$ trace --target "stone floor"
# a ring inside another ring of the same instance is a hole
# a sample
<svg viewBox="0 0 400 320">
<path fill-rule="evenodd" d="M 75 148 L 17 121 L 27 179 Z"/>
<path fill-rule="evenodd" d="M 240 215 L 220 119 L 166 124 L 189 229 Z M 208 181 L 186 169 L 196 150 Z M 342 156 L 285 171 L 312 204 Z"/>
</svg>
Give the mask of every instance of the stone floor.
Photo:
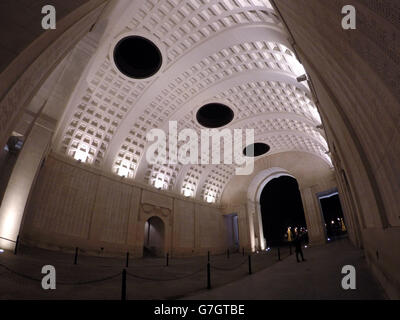
<svg viewBox="0 0 400 320">
<path fill-rule="evenodd" d="M 239 254 L 229 255 L 211 256 L 211 276 L 212 290 L 207 290 L 206 269 L 207 257 L 197 257 L 181 259 L 171 259 L 169 267 L 165 267 L 165 259 L 152 258 L 138 259 L 131 259 L 127 272 L 127 299 L 309 299 L 383 299 L 383 293 L 370 274 L 360 251 L 355 249 L 345 240 L 319 247 L 305 249 L 306 262 L 296 264 L 295 255 L 290 256 L 288 248 L 281 249 L 282 262 L 277 260 L 277 249 L 251 256 L 253 275 L 248 276 L 248 258 Z M 125 265 L 125 259 L 88 256 L 79 255 L 77 265 L 73 265 L 74 255 L 70 253 L 56 252 L 33 248 L 22 247 L 17 256 L 9 252 L 0 253 L 0 299 L 120 299 L 121 295 L 122 271 Z M 353 264 L 357 271 L 357 291 L 344 291 L 340 286 L 342 276 L 339 271 L 344 264 Z M 57 274 L 57 290 L 42 290 L 41 285 L 41 267 L 46 264 L 55 266 Z"/>
<path fill-rule="evenodd" d="M 341 240 L 319 247 L 304 249 L 305 262 L 297 263 L 294 255 L 279 263 L 273 265 L 269 268 L 242 279 L 209 291 L 187 297 L 187 299 L 229 299 L 271 300 L 278 299 L 287 299 L 291 300 L 308 299 L 328 300 L 332 299 L 339 300 L 357 299 L 362 300 L 376 299 L 375 300 L 385 299 L 383 291 L 372 275 L 366 264 L 362 251 L 356 249 L 349 244 L 348 240 Z M 356 270 L 356 290 L 344 290 L 341 286 L 342 275 L 341 270 L 344 265 L 353 265 Z"/>
<path fill-rule="evenodd" d="M 125 266 L 125 257 L 113 258 L 95 256 L 79 255 L 77 265 L 74 264 L 74 254 L 44 250 L 35 248 L 21 247 L 16 256 L 10 252 L 0 253 L 0 299 L 121 299 L 122 271 Z M 207 257 L 192 257 L 181 259 L 170 258 L 168 268 L 165 259 L 159 258 L 130 259 L 127 271 L 127 299 L 176 299 L 186 296 L 191 293 L 197 293 L 207 289 Z M 248 257 L 241 254 L 230 254 L 229 258 L 225 255 L 211 255 L 211 278 L 213 287 L 218 287 L 247 276 L 248 272 Z M 265 269 L 278 261 L 276 249 L 262 254 L 252 255 L 252 267 L 255 272 Z M 52 265 L 56 268 L 57 280 L 57 290 L 43 290 L 40 283 L 43 276 L 40 271 L 44 265 Z M 281 255 L 282 259 L 289 256 L 289 248 L 281 248 Z"/>
</svg>

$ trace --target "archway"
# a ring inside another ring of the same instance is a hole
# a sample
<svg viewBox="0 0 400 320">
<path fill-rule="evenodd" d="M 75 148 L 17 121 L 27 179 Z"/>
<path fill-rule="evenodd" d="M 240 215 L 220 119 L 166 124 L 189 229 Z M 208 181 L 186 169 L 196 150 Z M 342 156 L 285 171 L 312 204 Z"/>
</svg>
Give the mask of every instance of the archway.
<svg viewBox="0 0 400 320">
<path fill-rule="evenodd" d="M 165 228 L 163 220 L 157 216 L 153 216 L 145 222 L 143 256 L 160 257 L 164 256 L 165 247 L 164 242 L 165 244 Z"/>
<path fill-rule="evenodd" d="M 278 167 L 271 167 L 260 172 L 253 178 L 249 186 L 247 194 L 248 200 L 247 206 L 249 214 L 250 244 L 252 251 L 261 250 L 266 250 L 266 245 L 264 235 L 262 219 L 261 214 L 260 201 L 261 193 L 265 186 L 270 181 L 275 178 L 283 176 L 292 176 L 288 171 L 282 168 Z"/>
<path fill-rule="evenodd" d="M 232 251 L 230 252 L 235 252 L 239 250 L 239 233 L 238 214 L 236 213 L 231 213 L 233 214 L 224 215 L 224 221 L 226 226 L 227 234 L 227 240 L 228 248 Z"/>
<path fill-rule="evenodd" d="M 264 237 L 268 246 L 280 245 L 289 240 L 288 237 L 293 237 L 294 232 L 301 232 L 306 234 L 307 226 L 301 196 L 298 185 L 297 180 L 290 176 L 280 176 L 269 181 L 263 188 L 261 192 L 260 201 L 261 214 L 262 220 Z M 287 234 L 290 227 L 290 235 Z"/>
<path fill-rule="evenodd" d="M 339 195 L 337 189 L 327 193 L 319 194 L 319 200 L 323 218 L 324 218 L 326 231 L 327 241 L 331 241 L 337 239 L 347 236 L 347 229 L 340 200 Z"/>
</svg>

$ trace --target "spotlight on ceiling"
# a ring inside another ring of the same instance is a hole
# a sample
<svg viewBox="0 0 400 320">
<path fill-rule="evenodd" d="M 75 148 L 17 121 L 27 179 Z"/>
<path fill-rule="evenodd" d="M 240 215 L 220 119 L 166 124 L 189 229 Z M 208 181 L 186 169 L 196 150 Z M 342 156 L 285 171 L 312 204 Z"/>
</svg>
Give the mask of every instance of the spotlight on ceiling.
<svg viewBox="0 0 400 320">
<path fill-rule="evenodd" d="M 74 156 L 75 160 L 83 162 L 87 162 L 86 161 L 88 157 L 88 155 L 87 151 L 79 149 L 77 149 Z"/>
<path fill-rule="evenodd" d="M 144 79 L 152 76 L 160 70 L 162 63 L 162 55 L 158 47 L 151 41 L 143 37 L 134 35 L 136 36 L 129 36 L 122 39 L 118 42 L 114 49 L 114 61 L 119 71 L 130 78 L 139 79 Z"/>
<path fill-rule="evenodd" d="M 208 203 L 212 203 L 215 202 L 215 198 L 213 196 L 209 195 L 206 196 L 206 200 Z"/>
<path fill-rule="evenodd" d="M 183 193 L 185 197 L 189 197 L 193 196 L 193 191 L 189 189 L 184 189 Z"/>
<path fill-rule="evenodd" d="M 226 125 L 232 121 L 234 117 L 234 113 L 232 109 L 225 105 L 220 103 L 210 103 L 203 106 L 197 111 L 196 118 L 199 124 L 207 128 L 217 128 L 222 127 Z"/>
<path fill-rule="evenodd" d="M 154 184 L 155 188 L 160 189 L 162 189 L 164 185 L 163 181 L 158 179 L 156 180 L 155 180 Z"/>
<path fill-rule="evenodd" d="M 127 178 L 129 174 L 129 168 L 125 167 L 121 166 L 123 167 L 121 167 L 118 169 L 118 173 L 117 173 L 120 177 L 125 178 Z"/>
<path fill-rule="evenodd" d="M 258 142 L 250 145 L 249 145 L 243 149 L 243 154 L 248 157 L 257 157 L 265 154 L 270 150 L 270 146 L 267 144 Z"/>
</svg>

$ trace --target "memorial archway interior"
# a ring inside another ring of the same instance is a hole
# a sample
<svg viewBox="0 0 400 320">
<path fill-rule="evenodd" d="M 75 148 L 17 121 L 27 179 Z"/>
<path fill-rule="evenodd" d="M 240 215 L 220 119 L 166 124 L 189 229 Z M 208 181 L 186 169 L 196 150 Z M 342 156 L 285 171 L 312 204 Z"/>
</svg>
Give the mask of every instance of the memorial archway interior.
<svg viewBox="0 0 400 320">
<path fill-rule="evenodd" d="M 235 166 L 226 164 L 208 165 L 150 164 L 145 157 L 149 145 L 145 135 L 153 128 L 167 128 L 170 121 L 178 121 L 178 129 L 195 128 L 197 133 L 206 126 L 196 116 L 198 109 L 211 104 L 226 104 L 232 111 L 219 125 L 232 129 L 255 129 L 255 142 L 269 144 L 268 153 L 258 159 L 263 169 L 282 165 L 298 178 L 310 234 L 317 244 L 325 240 L 320 204 L 316 194 L 336 186 L 339 190 L 351 241 L 366 250 L 366 257 L 385 287 L 398 292 L 400 261 L 398 255 L 389 261 L 380 260 L 375 253 L 378 246 L 382 256 L 392 256 L 392 243 L 398 243 L 400 222 L 398 177 L 399 167 L 399 96 L 395 78 L 399 69 L 393 44 L 400 28 L 390 15 L 398 9 L 387 4 L 358 5 L 360 23 L 354 31 L 343 31 L 339 18 L 343 1 L 242 0 L 122 1 L 95 1 L 93 6 L 56 0 L 72 10 L 67 20 L 60 10 L 57 31 L 43 31 L 40 37 L 33 28 L 26 26 L 26 42 L 1 62 L 0 143 L 3 147 L 14 132 L 27 138 L 15 164 L 11 162 L 0 183 L 6 185 L 0 209 L 0 247 L 12 250 L 19 234 L 36 244 L 63 247 L 73 243 L 92 250 L 108 245 L 120 253 L 133 247 L 137 256 L 141 256 L 143 223 L 137 213 L 143 198 L 160 207 L 169 207 L 171 216 L 168 228 L 173 230 L 174 238 L 166 244 L 178 254 L 202 254 L 210 248 L 220 251 L 226 250 L 222 213 L 237 212 L 242 225 L 239 240 L 249 248 L 261 247 L 262 232 L 259 228 L 256 198 L 246 198 L 247 186 L 252 178 L 235 176 Z M 156 62 L 139 71 L 135 60 L 126 71 L 126 56 L 121 41 L 133 38 L 142 42 L 151 54 L 143 56 Z M 394 36 L 382 39 L 379 32 L 371 32 L 379 24 L 383 32 Z M 8 26 L 3 29 L 15 36 L 14 28 Z M 3 46 L 13 45 L 5 36 Z M 19 23 L 33 23 L 31 19 L 21 19 Z M 140 237 L 131 236 L 140 229 Z"/>
<path fill-rule="evenodd" d="M 260 200 L 261 212 L 264 235 L 268 246 L 279 245 L 288 240 L 285 236 L 290 228 L 292 236 L 293 237 L 295 231 L 306 230 L 306 221 L 301 196 L 299 190 L 298 184 L 295 178 L 288 176 L 282 176 L 273 179 L 266 184 L 261 193 Z"/>
<path fill-rule="evenodd" d="M 50 156 L 55 166 L 79 167 L 82 171 L 74 180 L 59 188 L 89 190 L 97 195 L 97 191 L 106 192 L 83 183 L 96 184 L 97 177 L 107 175 L 111 179 L 154 191 L 172 198 L 184 199 L 199 206 L 211 205 L 218 211 L 225 188 L 235 175 L 238 165 L 227 162 L 191 164 L 176 163 L 173 149 L 181 146 L 182 142 L 169 141 L 167 162 L 154 164 L 146 157 L 152 144 L 146 136 L 154 127 L 167 131 L 171 122 L 177 123 L 177 130 L 194 129 L 198 137 L 205 128 L 254 130 L 254 144 L 267 146 L 256 158 L 291 152 L 301 152 L 315 157 L 313 161 L 323 161 L 327 167 L 333 168 L 321 119 L 303 67 L 290 44 L 284 25 L 269 1 L 180 1 L 174 6 L 169 3 L 151 4 L 139 1 L 121 1 L 115 6 L 110 6 L 99 20 L 55 66 L 42 80 L 41 86 L 26 107 L 26 114 L 35 117 L 28 129 L 39 138 L 30 145 L 39 158 L 33 163 L 27 148 L 26 160 L 31 163 L 30 184 L 24 183 L 25 189 L 21 190 L 20 177 L 27 172 L 14 172 L 14 178 L 10 179 L 16 188 L 10 188 L 0 212 L 0 225 L 3 237 L 14 241 L 20 230 L 20 224 L 41 159 Z M 47 206 L 37 219 L 33 218 L 35 228 L 42 229 L 42 218 L 57 225 L 56 212 L 68 212 L 69 208 L 59 208 L 62 202 L 57 198 L 55 207 Z M 128 219 L 121 217 L 105 235 L 96 234 L 96 241 L 101 239 L 120 244 L 128 244 L 119 230 Z M 68 215 L 69 225 L 75 225 L 75 219 L 88 221 L 91 214 L 82 203 L 83 209 Z M 87 238 L 88 226 L 80 224 L 78 230 L 52 231 Z M 106 215 L 106 221 L 115 210 L 127 215 L 127 204 L 120 208 L 116 205 L 97 215 Z M 80 184 L 76 180 L 84 179 L 84 172 L 96 172 L 92 182 L 87 179 Z M 22 120 L 16 122 L 15 132 L 22 132 L 27 126 Z M 14 192 L 17 188 L 23 196 L 15 209 Z M 221 152 L 230 150 L 221 144 Z M 12 248 L 12 243 L 4 243 L 5 247 Z M 243 141 L 242 149 L 249 146 Z"/>
</svg>

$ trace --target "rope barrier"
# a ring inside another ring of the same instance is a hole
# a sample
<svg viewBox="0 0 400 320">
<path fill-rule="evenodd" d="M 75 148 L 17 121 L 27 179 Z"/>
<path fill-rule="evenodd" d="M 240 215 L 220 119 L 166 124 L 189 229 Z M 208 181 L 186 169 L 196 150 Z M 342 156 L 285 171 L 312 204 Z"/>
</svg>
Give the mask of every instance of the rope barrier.
<svg viewBox="0 0 400 320">
<path fill-rule="evenodd" d="M 113 279 L 119 277 L 121 274 L 121 272 L 117 272 L 119 273 L 110 276 L 94 280 L 85 281 L 77 282 L 63 282 L 57 281 L 57 284 L 66 285 L 82 285 L 91 284 L 99 282 L 101 282 Z"/>
<path fill-rule="evenodd" d="M 81 285 L 90 284 L 98 282 L 101 282 L 115 278 L 121 275 L 121 272 L 117 272 L 119 273 L 113 275 L 98 279 L 85 281 L 72 282 L 68 282 L 58 281 L 57 279 L 57 284 L 64 285 Z M 24 274 L 20 272 L 14 270 L 2 264 L 0 264 L 0 268 L 1 267 L 13 274 L 17 275 L 23 278 L 31 280 L 37 282 L 41 282 L 42 280 L 43 279 L 38 279 Z"/>
<path fill-rule="evenodd" d="M 131 277 L 143 280 L 154 281 L 172 281 L 179 280 L 193 276 L 205 270 L 202 268 L 188 275 L 185 275 L 181 277 L 178 277 L 166 279 L 158 279 L 142 276 L 140 276 L 127 272 L 127 275 Z"/>
<path fill-rule="evenodd" d="M 207 270 L 202 267 L 194 272 L 180 276 L 175 277 L 171 278 L 155 278 L 134 274 L 130 272 L 126 271 L 125 272 L 129 277 L 138 279 L 142 280 L 158 282 L 167 281 L 174 281 L 188 278 Z M 118 273 L 98 279 L 91 280 L 85 281 L 69 282 L 61 281 L 57 281 L 57 284 L 62 285 L 84 285 L 103 282 L 114 279 L 121 276 L 122 272 L 118 272 Z M 20 277 L 33 281 L 37 282 L 41 282 L 42 280 L 22 273 L 14 270 L 5 265 L 1 264 L 0 263 L 0 267 L 4 268 L 7 271 Z M 232 271 L 238 269 L 242 266 L 247 263 L 248 259 L 247 257 L 237 265 L 230 267 L 226 267 L 210 266 L 212 269 L 220 271 Z M 17 243 L 19 241 L 15 241 L 1 237 L 0 238 L 2 239 Z M 19 239 L 22 243 L 26 241 Z M 75 261 L 76 259 L 76 255 L 77 249 L 75 252 Z M 251 262 L 249 260 L 249 268 L 251 268 L 250 264 Z M 128 258 L 129 260 L 129 255 L 126 256 L 128 262 Z M 208 253 L 209 258 L 210 257 L 210 253 Z M 158 267 L 157 265 L 153 267 Z M 280 252 L 277 253 L 280 255 Z M 167 259 L 168 262 L 168 256 Z"/>
<path fill-rule="evenodd" d="M 247 262 L 247 258 L 245 259 L 241 262 L 241 263 L 236 266 L 229 268 L 219 267 L 215 266 L 211 266 L 211 268 L 216 269 L 214 270 L 225 271 L 231 271 L 239 268 Z"/>
<path fill-rule="evenodd" d="M 6 266 L 2 264 L 0 264 L 0 268 L 1 267 L 13 274 L 15 274 L 23 278 L 38 282 L 39 282 L 43 281 L 41 279 L 37 279 L 33 277 L 29 276 L 26 275 L 17 271 L 13 270 Z"/>
<path fill-rule="evenodd" d="M 121 275 L 121 272 L 117 272 L 119 273 L 113 275 L 98 279 L 85 281 L 72 282 L 58 281 L 57 279 L 57 284 L 62 285 L 83 285 L 96 283 L 105 281 L 113 279 Z M 181 277 L 177 277 L 166 279 L 157 279 L 149 277 L 141 276 L 137 275 L 127 272 L 127 276 L 128 275 L 134 278 L 151 281 L 170 281 L 179 280 L 190 277 L 199 273 L 204 270 L 202 268 L 192 273 Z M 20 272 L 14 270 L 6 266 L 7 265 L 0 264 L 0 266 L 11 273 L 19 276 L 26 279 L 37 282 L 41 282 L 43 279 L 38 279 L 24 274 Z"/>
</svg>

